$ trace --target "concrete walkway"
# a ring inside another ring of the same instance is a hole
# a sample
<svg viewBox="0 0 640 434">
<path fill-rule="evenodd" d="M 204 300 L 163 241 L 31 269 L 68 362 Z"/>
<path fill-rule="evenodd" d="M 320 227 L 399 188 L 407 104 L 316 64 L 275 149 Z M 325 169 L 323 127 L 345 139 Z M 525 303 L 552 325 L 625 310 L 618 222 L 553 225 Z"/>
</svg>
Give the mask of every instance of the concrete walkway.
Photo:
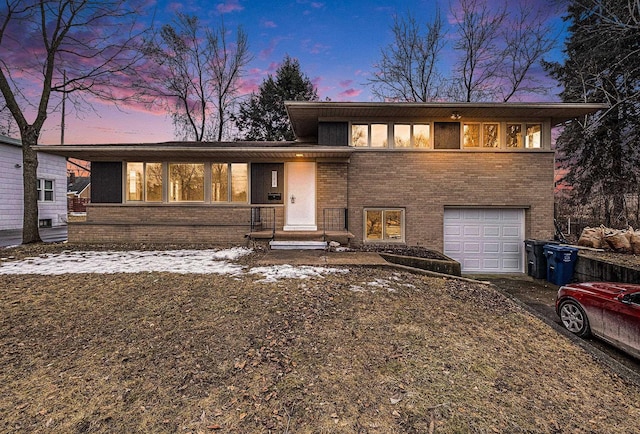
<svg viewBox="0 0 640 434">
<path fill-rule="evenodd" d="M 324 266 L 329 265 L 354 265 L 385 266 L 390 264 L 376 253 L 368 252 L 329 252 L 322 250 L 268 250 L 263 253 L 261 257 L 257 259 L 257 263 L 261 265 L 281 265 L 285 264 L 296 265 Z"/>
</svg>

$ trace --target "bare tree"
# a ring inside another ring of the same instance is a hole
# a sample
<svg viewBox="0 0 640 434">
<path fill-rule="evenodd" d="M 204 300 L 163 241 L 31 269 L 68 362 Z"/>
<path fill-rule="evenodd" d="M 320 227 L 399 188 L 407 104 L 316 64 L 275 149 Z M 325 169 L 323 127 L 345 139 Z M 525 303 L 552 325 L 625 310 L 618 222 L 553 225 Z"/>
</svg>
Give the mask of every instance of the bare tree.
<svg viewBox="0 0 640 434">
<path fill-rule="evenodd" d="M 460 59 L 455 70 L 458 75 L 453 79 L 453 92 L 458 98 L 468 102 L 489 99 L 493 99 L 496 91 L 496 78 L 502 66 L 505 54 L 499 43 L 499 39 L 501 28 L 507 17 L 506 3 L 501 9 L 490 9 L 487 3 L 481 0 L 460 0 L 458 9 L 451 7 L 451 13 L 454 18 L 458 37 L 454 44 L 454 49 L 460 52 Z"/>
<path fill-rule="evenodd" d="M 222 21 L 218 29 L 212 30 L 203 26 L 198 17 L 178 14 L 173 24 L 165 24 L 160 30 L 158 36 L 147 44 L 143 50 L 152 64 L 146 81 L 137 84 L 146 91 L 152 104 L 158 104 L 165 108 L 172 116 L 176 133 L 180 138 L 198 141 L 217 139 L 222 140 L 230 113 L 230 108 L 237 97 L 239 81 L 250 58 L 246 33 L 239 26 L 233 45 L 228 39 L 227 30 Z"/>
<path fill-rule="evenodd" d="M 23 244 L 40 241 L 38 226 L 37 187 L 37 153 L 32 147 L 37 144 L 40 133 L 51 109 L 52 95 L 56 92 L 63 92 L 71 96 L 89 94 L 102 99 L 114 101 L 121 100 L 127 96 L 119 92 L 127 74 L 139 60 L 139 51 L 135 50 L 135 42 L 142 32 L 137 24 L 137 17 L 141 12 L 132 0 L 5 0 L 4 5 L 0 6 L 0 88 L 3 98 L 19 129 L 23 153 L 24 213 L 23 224 Z M 75 102 L 80 104 L 84 101 L 79 97 Z M 30 121 L 28 117 L 33 115 L 34 119 Z"/>
<path fill-rule="evenodd" d="M 382 99 L 421 102 L 433 101 L 438 99 L 442 82 L 442 78 L 438 71 L 441 51 L 445 45 L 445 33 L 443 29 L 444 24 L 438 9 L 433 20 L 425 24 L 426 28 L 423 33 L 422 27 L 409 12 L 406 17 L 395 16 L 392 30 L 395 41 L 381 51 L 381 60 L 375 67 L 374 77 L 368 81 L 372 86 L 372 93 Z"/>
<path fill-rule="evenodd" d="M 507 25 L 502 28 L 502 38 L 504 42 L 503 65 L 498 74 L 501 83 L 499 87 L 500 97 L 504 103 L 508 101 L 518 92 L 531 93 L 539 93 L 546 92 L 547 88 L 529 74 L 532 67 L 540 62 L 545 54 L 551 50 L 556 42 L 552 29 L 546 23 L 549 15 L 541 10 L 535 10 L 530 3 L 522 2 L 519 6 L 516 14 L 508 16 Z"/>
<path fill-rule="evenodd" d="M 438 10 L 432 20 L 423 25 L 410 13 L 403 17 L 395 17 L 391 28 L 395 41 L 381 50 L 381 59 L 374 67 L 374 77 L 369 80 L 373 94 L 379 98 L 404 101 L 421 102 L 439 100 L 462 101 L 500 100 L 505 102 L 522 93 L 540 93 L 548 91 L 531 75 L 531 70 L 554 45 L 556 41 L 547 23 L 549 14 L 525 0 L 515 5 L 504 2 L 499 9 L 483 0 L 456 0 L 450 4 L 453 33 L 450 43 L 453 55 L 449 61 L 443 54 L 449 43 L 444 23 Z M 446 76 L 440 74 L 446 68 L 452 71 Z"/>
</svg>

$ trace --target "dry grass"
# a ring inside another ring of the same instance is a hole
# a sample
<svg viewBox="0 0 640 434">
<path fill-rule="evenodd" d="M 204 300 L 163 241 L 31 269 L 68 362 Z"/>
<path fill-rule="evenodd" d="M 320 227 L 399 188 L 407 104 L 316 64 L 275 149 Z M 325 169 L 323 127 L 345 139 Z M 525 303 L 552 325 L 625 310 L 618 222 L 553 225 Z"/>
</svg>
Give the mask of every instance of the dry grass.
<svg viewBox="0 0 640 434">
<path fill-rule="evenodd" d="M 332 433 L 587 432 L 626 433 L 639 432 L 640 390 L 610 374 L 579 348 L 487 286 L 384 270 L 352 267 L 350 272 L 315 280 L 284 280 L 274 283 L 259 282 L 260 276 L 179 275 L 164 273 L 123 275 L 0 276 L 1 315 L 0 354 L 0 432 L 129 432 Z"/>
</svg>

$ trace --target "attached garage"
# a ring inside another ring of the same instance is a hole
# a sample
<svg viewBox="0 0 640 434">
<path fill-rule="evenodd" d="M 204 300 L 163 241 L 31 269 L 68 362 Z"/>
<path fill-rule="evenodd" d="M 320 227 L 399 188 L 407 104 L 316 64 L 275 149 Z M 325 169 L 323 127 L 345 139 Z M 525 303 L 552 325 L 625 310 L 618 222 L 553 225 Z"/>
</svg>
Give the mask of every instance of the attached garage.
<svg viewBox="0 0 640 434">
<path fill-rule="evenodd" d="M 486 209 L 464 208 L 445 208 L 444 215 L 444 254 L 461 263 L 462 273 L 521 273 L 524 269 L 524 249 L 525 215 L 524 209 Z"/>
</svg>

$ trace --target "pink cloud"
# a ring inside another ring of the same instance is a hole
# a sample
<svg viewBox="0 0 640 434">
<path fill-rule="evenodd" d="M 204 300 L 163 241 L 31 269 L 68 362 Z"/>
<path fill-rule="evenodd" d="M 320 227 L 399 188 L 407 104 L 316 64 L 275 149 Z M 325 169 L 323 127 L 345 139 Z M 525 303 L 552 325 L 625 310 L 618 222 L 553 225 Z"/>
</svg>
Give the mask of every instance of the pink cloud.
<svg viewBox="0 0 640 434">
<path fill-rule="evenodd" d="M 350 88 L 338 94 L 338 97 L 343 98 L 353 98 L 358 96 L 362 93 L 362 89 L 356 89 Z"/>
<path fill-rule="evenodd" d="M 274 38 L 269 41 L 269 45 L 258 53 L 258 58 L 262 60 L 266 60 L 270 58 L 272 54 L 276 47 L 283 39 L 282 37 L 276 37 L 278 38 Z"/>
<path fill-rule="evenodd" d="M 339 82 L 339 85 L 344 88 L 349 87 L 353 82 L 353 80 L 343 80 Z"/>
<path fill-rule="evenodd" d="M 245 8 L 239 4 L 237 0 L 229 0 L 225 3 L 221 3 L 217 5 L 217 11 L 222 14 L 229 13 L 237 11 L 241 11 Z"/>
<path fill-rule="evenodd" d="M 324 7 L 324 3 L 316 2 L 311 2 L 311 6 L 314 8 L 318 9 Z"/>
<path fill-rule="evenodd" d="M 278 27 L 276 23 L 272 21 L 268 20 L 262 22 L 262 26 L 266 28 L 276 28 Z"/>
<path fill-rule="evenodd" d="M 312 41 L 308 39 L 307 39 L 302 41 L 301 40 L 303 49 L 307 51 L 312 54 L 319 54 L 325 52 L 327 52 L 330 48 L 330 46 L 324 45 L 320 43 L 312 43 Z"/>
</svg>

